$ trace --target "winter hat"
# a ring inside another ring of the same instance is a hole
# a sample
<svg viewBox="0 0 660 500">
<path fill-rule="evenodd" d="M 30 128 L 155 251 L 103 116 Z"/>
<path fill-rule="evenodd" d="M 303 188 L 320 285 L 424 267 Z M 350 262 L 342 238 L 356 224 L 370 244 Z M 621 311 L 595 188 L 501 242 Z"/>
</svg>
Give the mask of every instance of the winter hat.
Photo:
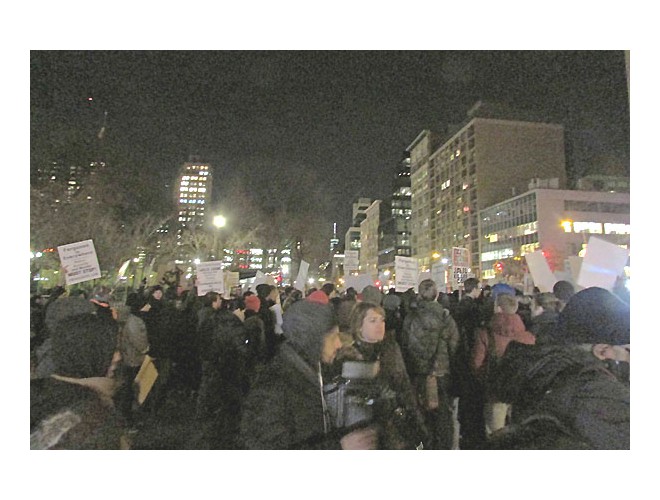
<svg viewBox="0 0 660 500">
<path fill-rule="evenodd" d="M 52 354 L 55 374 L 77 378 L 100 377 L 105 376 L 110 365 L 117 346 L 118 327 L 111 321 L 93 314 L 82 314 L 68 317 L 58 322 L 52 334 Z"/>
<path fill-rule="evenodd" d="M 555 297 L 565 303 L 575 294 L 575 290 L 572 284 L 568 281 L 560 280 L 555 283 L 553 287 L 553 293 Z"/>
<path fill-rule="evenodd" d="M 605 289 L 597 287 L 589 287 L 572 296 L 559 316 L 556 328 L 555 335 L 558 342 L 570 344 L 595 344 L 600 343 L 614 345 L 625 345 L 630 343 L 630 310 L 628 305 L 612 293 Z"/>
<path fill-rule="evenodd" d="M 304 299 L 307 301 L 321 304 L 325 304 L 324 305 L 329 303 L 329 298 L 327 294 L 325 294 L 322 290 L 318 290 L 313 292 L 308 296 Z"/>
<path fill-rule="evenodd" d="M 381 306 L 382 300 L 382 294 L 378 288 L 372 285 L 367 285 L 362 291 L 362 299 L 364 302 L 368 302 L 376 304 Z"/>
<path fill-rule="evenodd" d="M 58 322 L 68 317 L 88 313 L 94 313 L 95 309 L 93 304 L 80 295 L 75 297 L 60 297 L 48 305 L 45 316 L 45 323 L 49 332 L 53 332 L 55 327 Z"/>
<path fill-rule="evenodd" d="M 247 310 L 251 310 L 255 312 L 258 312 L 260 308 L 261 304 L 261 302 L 258 296 L 254 295 L 249 295 L 244 299 L 245 305 L 245 309 Z"/>
<path fill-rule="evenodd" d="M 294 303 L 286 310 L 283 316 L 283 323 L 282 327 L 288 343 L 312 365 L 319 363 L 325 335 L 334 327 L 338 325 L 337 317 L 332 306 L 328 304 L 323 304 L 307 300 L 302 300 Z M 318 291 L 324 295 L 323 291 Z"/>
<path fill-rule="evenodd" d="M 516 295 L 515 289 L 509 285 L 504 283 L 499 283 L 492 286 L 491 291 L 491 296 L 494 300 L 498 295 L 503 294 L 514 296 Z"/>
</svg>

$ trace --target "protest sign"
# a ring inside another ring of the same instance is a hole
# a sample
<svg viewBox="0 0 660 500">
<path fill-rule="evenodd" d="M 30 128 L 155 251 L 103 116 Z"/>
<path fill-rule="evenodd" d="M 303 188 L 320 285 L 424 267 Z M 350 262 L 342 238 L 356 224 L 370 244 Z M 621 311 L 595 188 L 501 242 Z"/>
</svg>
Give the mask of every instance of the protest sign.
<svg viewBox="0 0 660 500">
<path fill-rule="evenodd" d="M 577 281 L 578 285 L 585 288 L 592 287 L 600 287 L 612 291 L 618 277 L 623 274 L 624 268 L 628 259 L 628 250 L 617 245 L 596 237 L 592 236 L 589 240 L 586 248 L 586 252 L 582 260 Z"/>
<path fill-rule="evenodd" d="M 303 292 L 304 292 L 307 279 L 308 271 L 309 267 L 309 263 L 303 260 L 301 260 L 299 269 L 297 277 L 293 284 L 294 288 Z"/>
<path fill-rule="evenodd" d="M 416 259 L 412 257 L 395 256 L 395 288 L 396 292 L 404 292 L 411 288 L 417 291 L 418 279 L 418 264 Z"/>
<path fill-rule="evenodd" d="M 58 252 L 61 266 L 65 274 L 65 281 L 67 285 L 71 285 L 99 278 L 101 277 L 101 272 L 92 239 L 84 241 L 58 246 Z"/>
<path fill-rule="evenodd" d="M 213 291 L 224 295 L 224 283 L 222 267 L 222 263 L 219 261 L 210 261 L 208 262 L 200 262 L 197 266 L 197 292 L 198 296 L 202 296 L 209 292 Z"/>
<path fill-rule="evenodd" d="M 366 286 L 374 285 L 373 279 L 369 275 L 365 274 L 361 274 L 356 276 L 345 276 L 345 288 L 347 289 L 351 287 L 355 289 L 357 293 L 361 293 Z"/>
<path fill-rule="evenodd" d="M 452 285 L 453 289 L 458 289 L 468 276 L 468 270 L 470 265 L 469 261 L 470 257 L 468 248 L 456 247 L 452 247 Z"/>
<path fill-rule="evenodd" d="M 346 250 L 344 256 L 344 271 L 346 272 L 356 270 L 358 270 L 359 266 L 359 251 L 355 250 Z"/>
<path fill-rule="evenodd" d="M 525 255 L 526 263 L 533 280 L 535 286 L 538 287 L 541 292 L 552 292 L 554 284 L 557 281 L 549 266 L 547 261 L 541 250 L 539 250 Z"/>
</svg>

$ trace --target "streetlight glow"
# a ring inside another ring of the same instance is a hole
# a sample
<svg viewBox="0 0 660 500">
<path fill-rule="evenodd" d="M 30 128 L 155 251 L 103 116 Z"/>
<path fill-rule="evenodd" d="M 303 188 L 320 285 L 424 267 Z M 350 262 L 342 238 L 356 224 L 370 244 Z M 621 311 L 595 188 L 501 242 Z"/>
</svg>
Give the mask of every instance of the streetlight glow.
<svg viewBox="0 0 660 500">
<path fill-rule="evenodd" d="M 223 228 L 226 224 L 226 219 L 223 215 L 218 215 L 214 217 L 213 222 L 214 226 L 218 228 Z"/>
</svg>

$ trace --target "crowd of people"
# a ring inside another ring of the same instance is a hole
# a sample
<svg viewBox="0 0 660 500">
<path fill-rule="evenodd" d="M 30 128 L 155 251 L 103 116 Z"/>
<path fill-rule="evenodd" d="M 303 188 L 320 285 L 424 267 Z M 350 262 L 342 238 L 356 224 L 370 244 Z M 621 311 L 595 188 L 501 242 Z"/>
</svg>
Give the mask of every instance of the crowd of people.
<svg viewBox="0 0 660 500">
<path fill-rule="evenodd" d="M 398 449 L 434 450 L 553 449 L 630 449 L 630 303 L 610 291 L 595 286 L 576 291 L 570 283 L 559 280 L 552 291 L 527 296 L 506 283 L 482 287 L 478 279 L 467 278 L 460 293 L 442 293 L 432 279 L 403 293 L 369 286 L 358 292 L 351 288 L 340 293 L 331 283 L 305 292 L 264 283 L 228 299 L 212 291 L 203 296 L 177 285 L 140 287 L 118 304 L 109 288 L 99 285 L 88 293 L 57 287 L 47 297 L 31 296 L 30 325 L 31 334 L 30 449 Z M 156 369 L 155 383 L 145 389 L 143 373 L 151 363 Z"/>
</svg>

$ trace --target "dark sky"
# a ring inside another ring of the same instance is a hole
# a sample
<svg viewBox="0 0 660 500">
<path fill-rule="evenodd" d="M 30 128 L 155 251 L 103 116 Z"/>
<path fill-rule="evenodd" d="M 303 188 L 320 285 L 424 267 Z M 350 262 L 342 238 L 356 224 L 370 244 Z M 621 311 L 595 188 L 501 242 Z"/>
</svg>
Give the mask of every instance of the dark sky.
<svg viewBox="0 0 660 500">
<path fill-rule="evenodd" d="M 31 127 L 34 134 L 55 127 L 100 127 L 103 111 L 108 111 L 108 140 L 117 141 L 164 182 L 172 178 L 178 166 L 193 152 L 215 166 L 215 192 L 222 195 L 222 178 L 251 168 L 263 171 L 290 172 L 293 180 L 298 169 L 315 169 L 336 212 L 329 214 L 329 220 L 337 220 L 342 236 L 349 222 L 352 199 L 358 196 L 382 198 L 389 194 L 395 170 L 404 150 L 425 127 L 436 131 L 465 120 L 468 109 L 478 100 L 495 101 L 531 111 L 565 127 L 573 144 L 572 161 L 581 171 L 629 171 L 629 108 L 624 51 L 290 51 L 282 52 L 216 51 L 31 51 Z M 92 109 L 86 98 L 94 97 Z"/>
</svg>

